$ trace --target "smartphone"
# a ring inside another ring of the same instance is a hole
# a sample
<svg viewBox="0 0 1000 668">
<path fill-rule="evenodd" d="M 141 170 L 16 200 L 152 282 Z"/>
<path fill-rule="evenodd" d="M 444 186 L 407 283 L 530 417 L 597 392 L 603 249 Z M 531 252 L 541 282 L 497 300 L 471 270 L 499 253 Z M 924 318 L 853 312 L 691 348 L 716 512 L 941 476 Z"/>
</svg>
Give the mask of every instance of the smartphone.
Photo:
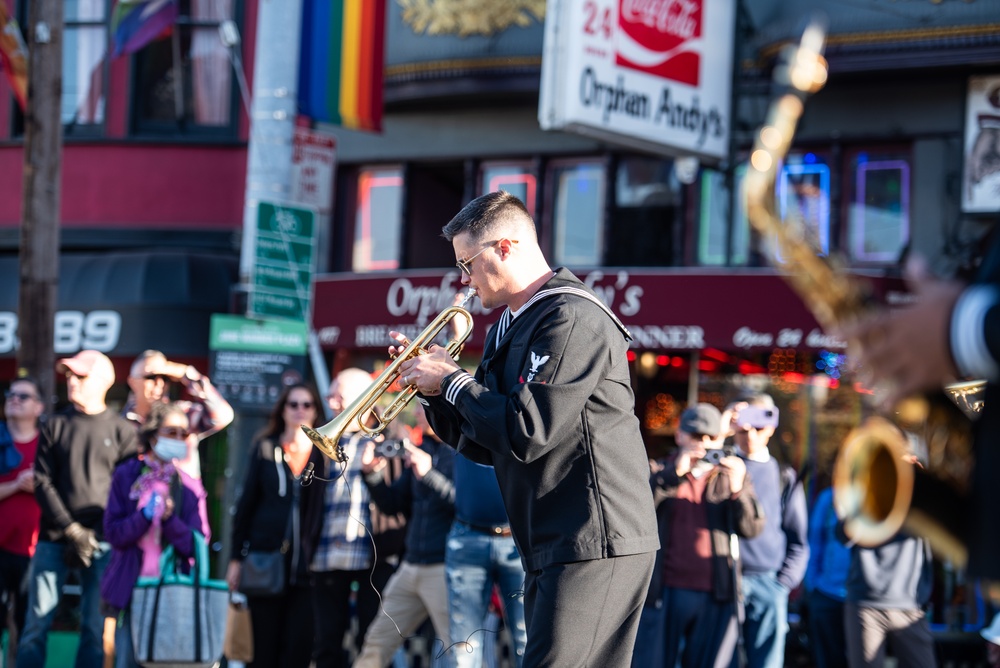
<svg viewBox="0 0 1000 668">
<path fill-rule="evenodd" d="M 779 412 L 776 407 L 769 407 L 749 406 L 739 411 L 737 419 L 737 424 L 742 425 L 748 425 L 756 429 L 761 429 L 769 427 L 777 428 Z"/>
</svg>

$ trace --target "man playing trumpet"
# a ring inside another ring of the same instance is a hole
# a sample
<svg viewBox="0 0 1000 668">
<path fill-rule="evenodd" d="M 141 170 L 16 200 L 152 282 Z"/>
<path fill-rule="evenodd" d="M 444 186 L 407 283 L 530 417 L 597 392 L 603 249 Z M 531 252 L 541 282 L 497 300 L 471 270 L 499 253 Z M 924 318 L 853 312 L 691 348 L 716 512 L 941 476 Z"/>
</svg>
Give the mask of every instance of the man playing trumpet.
<svg viewBox="0 0 1000 668">
<path fill-rule="evenodd" d="M 604 304 L 567 269 L 551 270 L 538 244 L 534 223 L 521 201 L 501 190 L 470 201 L 443 229 L 444 237 L 452 242 L 464 284 L 475 290 L 484 308 L 507 307 L 488 333 L 481 363 L 474 376 L 461 369 L 444 348 L 434 347 L 426 354 L 412 357 L 400 366 L 401 383 L 416 387 L 428 407 L 429 422 L 443 440 L 474 461 L 494 466 L 526 573 L 524 600 L 527 640 L 523 664 L 628 666 L 658 541 L 646 456 L 636 416 L 626 355 L 630 333 Z M 394 331 L 390 354 L 401 352 L 406 338 Z"/>
</svg>

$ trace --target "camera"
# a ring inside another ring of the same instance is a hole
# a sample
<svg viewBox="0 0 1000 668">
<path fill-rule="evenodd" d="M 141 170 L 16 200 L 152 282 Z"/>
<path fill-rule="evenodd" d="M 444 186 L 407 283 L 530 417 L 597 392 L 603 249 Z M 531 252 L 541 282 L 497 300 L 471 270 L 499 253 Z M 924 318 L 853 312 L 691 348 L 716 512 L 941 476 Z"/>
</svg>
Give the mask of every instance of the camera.
<svg viewBox="0 0 1000 668">
<path fill-rule="evenodd" d="M 712 465 L 718 465 L 724 457 L 731 456 L 737 454 L 735 446 L 730 445 L 725 445 L 721 448 L 716 448 L 708 449 L 702 459 L 704 461 Z"/>
<path fill-rule="evenodd" d="M 401 457 L 405 451 L 405 448 L 402 440 L 386 440 L 376 444 L 375 449 L 375 454 L 380 457 L 389 458 Z"/>
<path fill-rule="evenodd" d="M 761 429 L 769 427 L 777 428 L 779 413 L 777 407 L 769 407 L 749 406 L 739 411 L 737 422 L 740 425 L 748 425 L 755 429 Z"/>
</svg>

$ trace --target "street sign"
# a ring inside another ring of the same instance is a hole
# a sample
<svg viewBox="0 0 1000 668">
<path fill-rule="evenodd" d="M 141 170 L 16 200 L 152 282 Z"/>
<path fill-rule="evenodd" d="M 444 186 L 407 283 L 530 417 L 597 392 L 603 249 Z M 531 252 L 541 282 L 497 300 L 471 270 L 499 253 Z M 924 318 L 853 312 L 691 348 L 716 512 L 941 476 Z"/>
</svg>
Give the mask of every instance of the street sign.
<svg viewBox="0 0 1000 668">
<path fill-rule="evenodd" d="M 210 376 L 221 393 L 236 408 L 270 408 L 285 387 L 302 381 L 306 367 L 307 323 L 275 320 L 255 320 L 235 315 L 213 314 L 210 327 Z"/>
<path fill-rule="evenodd" d="M 252 317 L 285 319 L 308 322 L 311 306 L 312 278 L 315 264 L 316 214 L 314 210 L 261 201 L 258 208 L 254 265 L 246 314 Z"/>
</svg>

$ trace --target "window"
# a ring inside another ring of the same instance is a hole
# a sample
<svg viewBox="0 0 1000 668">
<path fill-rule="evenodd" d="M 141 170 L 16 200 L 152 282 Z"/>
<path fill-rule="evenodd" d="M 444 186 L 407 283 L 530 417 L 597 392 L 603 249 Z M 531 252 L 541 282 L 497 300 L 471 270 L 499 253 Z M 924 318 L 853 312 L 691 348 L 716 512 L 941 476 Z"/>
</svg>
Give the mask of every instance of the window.
<svg viewBox="0 0 1000 668">
<path fill-rule="evenodd" d="M 518 197 L 525 205 L 530 214 L 534 217 L 536 196 L 537 179 L 527 163 L 514 163 L 492 162 L 483 164 L 481 168 L 481 176 L 480 195 L 501 190 L 508 192 Z"/>
<path fill-rule="evenodd" d="M 682 186 L 675 176 L 673 160 L 643 156 L 622 156 L 617 163 L 615 177 L 615 206 L 611 213 L 607 235 L 607 247 L 603 260 L 604 264 L 610 266 L 670 266 L 680 263 L 683 259 L 677 251 L 681 246 L 683 229 Z"/>
<path fill-rule="evenodd" d="M 107 62 L 108 27 L 107 0 L 65 0 L 62 69 L 63 78 L 60 105 L 60 117 L 67 134 L 76 133 L 93 134 L 100 131 L 105 118 L 105 77 Z M 24 117 L 19 106 L 15 106 L 13 133 L 17 135 L 24 135 Z M 28 24 L 28 0 L 21 0 L 19 14 L 23 31 Z"/>
<path fill-rule="evenodd" d="M 596 160 L 558 161 L 550 163 L 546 182 L 549 186 L 549 201 L 553 202 L 551 215 L 554 238 L 553 260 L 557 265 L 576 266 L 601 266 L 603 258 L 603 225 L 605 206 L 605 171 L 603 162 Z"/>
<path fill-rule="evenodd" d="M 849 207 L 848 242 L 850 258 L 857 263 L 896 263 L 909 241 L 910 229 L 909 211 L 910 207 L 910 167 L 907 155 L 900 153 L 873 153 L 858 151 L 849 158 L 850 183 L 846 184 L 850 193 Z"/>
<path fill-rule="evenodd" d="M 179 14 L 176 26 L 164 37 L 150 43 L 134 55 L 133 67 L 133 132 L 137 134 L 202 134 L 210 136 L 235 135 L 236 123 L 233 72 L 228 49 L 220 40 L 219 25 L 225 20 L 235 18 L 238 0 L 179 0 Z"/>
<path fill-rule="evenodd" d="M 352 264 L 352 270 L 358 272 L 399 269 L 400 262 L 403 192 L 403 176 L 401 167 L 362 168 L 358 175 L 357 208 L 355 219 L 355 229 Z"/>
<path fill-rule="evenodd" d="M 94 125 L 103 124 L 105 111 L 104 80 L 106 46 L 108 42 L 106 0 L 67 0 L 65 4 L 65 26 L 63 50 L 63 86 L 61 104 L 61 118 L 64 125 Z"/>
<path fill-rule="evenodd" d="M 698 236 L 697 263 L 703 266 L 727 266 L 727 240 L 729 236 L 729 222 L 730 198 L 729 191 L 726 187 L 726 173 L 702 168 L 700 188 L 700 220 Z M 748 261 L 750 233 L 745 204 L 741 192 L 742 180 L 746 171 L 746 163 L 737 166 L 734 184 L 737 194 L 735 201 L 737 211 L 732 236 L 731 265 L 746 265 Z"/>
<path fill-rule="evenodd" d="M 807 238 L 820 254 L 827 255 L 830 251 L 831 211 L 830 207 L 831 173 L 825 158 L 813 153 L 792 153 L 786 158 L 775 185 L 775 208 L 783 223 L 801 226 Z M 722 250 L 725 239 L 718 217 L 724 217 L 725 204 L 714 200 L 725 192 L 722 174 L 702 179 L 701 212 L 702 227 L 699 239 L 699 260 L 704 264 L 720 264 L 724 254 Z M 747 264 L 750 227 L 742 185 L 747 169 L 746 163 L 741 163 L 736 169 L 734 184 L 737 193 L 733 235 L 732 264 Z M 760 239 L 759 250 L 780 263 L 783 259 L 773 239 Z"/>
<path fill-rule="evenodd" d="M 779 213 L 783 221 L 802 225 L 811 244 L 824 255 L 828 255 L 830 251 L 830 169 L 823 158 L 813 153 L 798 154 L 794 153 L 788 156 L 782 169 L 777 186 L 777 201 L 779 205 Z"/>
</svg>

